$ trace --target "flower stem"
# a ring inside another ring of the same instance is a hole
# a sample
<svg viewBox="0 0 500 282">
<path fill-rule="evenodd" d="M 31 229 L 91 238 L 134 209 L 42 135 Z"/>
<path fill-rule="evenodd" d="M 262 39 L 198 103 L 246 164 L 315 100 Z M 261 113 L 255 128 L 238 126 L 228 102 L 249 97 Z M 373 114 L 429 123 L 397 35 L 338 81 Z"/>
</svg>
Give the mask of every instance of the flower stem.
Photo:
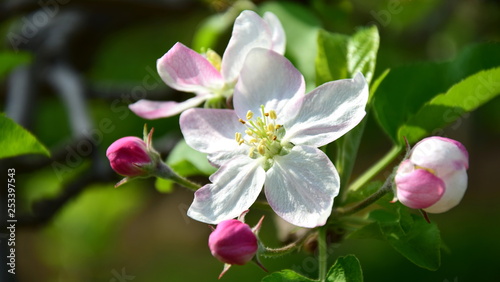
<svg viewBox="0 0 500 282">
<path fill-rule="evenodd" d="M 385 182 L 379 190 L 368 197 L 364 200 L 353 206 L 345 208 L 339 208 L 333 211 L 331 218 L 336 218 L 353 214 L 369 206 L 374 203 L 392 190 L 392 181 L 393 175 L 391 174 L 386 180 Z"/>
<path fill-rule="evenodd" d="M 388 165 L 400 154 L 403 149 L 403 147 L 399 145 L 395 145 L 385 156 L 376 163 L 362 175 L 357 179 L 350 185 L 349 190 L 355 191 L 361 188 Z"/>
<path fill-rule="evenodd" d="M 292 252 L 300 248 L 309 236 L 315 231 L 317 230 L 313 229 L 310 229 L 301 237 L 294 242 L 291 243 L 283 247 L 279 248 L 273 248 L 265 247 L 264 251 L 259 255 L 261 255 L 267 257 L 275 257 L 284 255 Z"/>
<path fill-rule="evenodd" d="M 323 227 L 319 228 L 318 239 L 318 253 L 319 275 L 319 281 L 323 282 L 326 281 L 327 269 L 327 261 L 328 257 L 327 250 L 326 236 L 327 228 L 323 226 Z"/>
<path fill-rule="evenodd" d="M 193 191 L 197 191 L 201 186 L 201 185 L 195 183 L 181 176 L 176 173 L 168 166 L 165 163 L 161 162 L 158 165 L 155 176 L 165 179 L 173 181 L 180 185 Z"/>
</svg>

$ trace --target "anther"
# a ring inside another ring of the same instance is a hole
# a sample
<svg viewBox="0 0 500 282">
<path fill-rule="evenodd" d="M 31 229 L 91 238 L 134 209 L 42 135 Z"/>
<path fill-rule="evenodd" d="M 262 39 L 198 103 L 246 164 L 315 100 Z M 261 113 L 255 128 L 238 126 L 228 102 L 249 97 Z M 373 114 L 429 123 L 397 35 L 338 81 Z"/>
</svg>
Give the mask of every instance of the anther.
<svg viewBox="0 0 500 282">
<path fill-rule="evenodd" d="M 243 124 L 247 123 L 243 120 L 244 119 L 239 118 L 239 122 Z"/>
<path fill-rule="evenodd" d="M 264 155 L 265 153 L 265 147 L 264 145 L 260 145 L 259 144 L 258 149 L 259 154 Z"/>
<path fill-rule="evenodd" d="M 253 157 L 254 151 L 255 151 L 255 147 L 250 147 L 248 155 L 249 157 Z"/>
<path fill-rule="evenodd" d="M 249 120 L 253 118 L 253 112 L 249 110 L 246 115 L 246 119 Z"/>
<path fill-rule="evenodd" d="M 275 111 L 274 110 L 270 110 L 269 114 L 270 118 L 274 120 L 277 119 L 277 115 Z"/>
<path fill-rule="evenodd" d="M 238 143 L 240 142 L 242 138 L 242 134 L 240 132 L 236 132 L 235 135 L 235 139 Z"/>
</svg>

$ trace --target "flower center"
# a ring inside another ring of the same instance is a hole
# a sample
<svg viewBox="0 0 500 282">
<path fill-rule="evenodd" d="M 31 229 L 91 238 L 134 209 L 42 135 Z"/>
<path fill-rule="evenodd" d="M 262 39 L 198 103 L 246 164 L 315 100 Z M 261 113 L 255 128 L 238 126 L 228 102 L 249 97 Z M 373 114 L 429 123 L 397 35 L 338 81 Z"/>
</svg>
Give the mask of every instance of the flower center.
<svg viewBox="0 0 500 282">
<path fill-rule="evenodd" d="M 254 114 L 252 111 L 248 111 L 246 115 L 246 121 L 240 118 L 239 121 L 247 127 L 244 133 L 245 135 L 239 132 L 235 132 L 235 139 L 239 145 L 244 144 L 248 145 L 250 148 L 247 155 L 252 158 L 257 158 L 262 155 L 266 160 L 270 160 L 269 167 L 272 165 L 272 158 L 276 155 L 283 155 L 288 153 L 288 146 L 284 146 L 281 144 L 281 140 L 285 134 L 285 130 L 282 125 L 276 123 L 277 113 L 273 110 L 266 112 L 264 106 L 261 106 L 261 116 L 254 119 Z"/>
</svg>

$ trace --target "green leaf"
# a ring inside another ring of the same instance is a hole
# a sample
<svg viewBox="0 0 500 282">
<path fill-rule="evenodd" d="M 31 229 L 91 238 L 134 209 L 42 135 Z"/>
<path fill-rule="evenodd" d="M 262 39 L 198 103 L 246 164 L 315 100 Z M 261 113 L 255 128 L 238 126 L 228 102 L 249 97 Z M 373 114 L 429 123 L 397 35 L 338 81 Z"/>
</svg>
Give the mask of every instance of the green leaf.
<svg viewBox="0 0 500 282">
<path fill-rule="evenodd" d="M 383 238 L 397 251 L 409 260 L 420 267 L 432 270 L 437 270 L 440 265 L 440 253 L 441 243 L 440 234 L 437 226 L 433 223 L 429 223 L 420 215 L 411 214 L 408 208 L 399 203 L 388 203 L 385 205 L 388 209 L 372 211 L 369 217 L 377 222 Z M 375 232 L 376 238 L 380 238 Z"/>
<path fill-rule="evenodd" d="M 184 140 L 180 140 L 169 155 L 166 162 L 171 168 L 174 171 L 178 174 L 185 177 L 195 175 L 205 175 L 207 176 L 213 174 L 216 170 L 216 168 L 209 164 L 206 154 L 197 151 L 188 146 Z M 157 178 L 155 185 L 157 190 L 160 192 L 167 193 L 171 192 L 173 187 L 173 182 L 169 180 Z"/>
<path fill-rule="evenodd" d="M 343 257 L 339 257 L 335 263 L 329 271 L 327 275 L 327 282 L 363 282 L 363 276 L 361 266 L 359 260 L 353 255 L 348 255 Z"/>
<path fill-rule="evenodd" d="M 350 36 L 332 33 L 322 30 L 318 33 L 318 54 L 316 58 L 316 83 L 319 85 L 329 81 L 348 78 L 352 78 L 357 72 L 362 72 L 368 83 L 370 83 L 375 69 L 376 59 L 379 43 L 379 35 L 376 26 L 365 28 L 361 28 L 354 34 Z"/>
<path fill-rule="evenodd" d="M 399 129 L 407 123 L 423 106 L 439 94 L 446 93 L 451 86 L 458 83 L 462 80 L 482 70 L 496 67 L 500 65 L 500 44 L 494 43 L 472 45 L 464 49 L 453 61 L 441 63 L 428 63 L 401 67 L 392 69 L 379 86 L 377 92 L 373 105 L 378 122 L 392 140 L 396 143 L 402 144 L 403 141 L 399 138 Z M 474 95 L 474 93 L 469 93 L 469 95 Z"/>
<path fill-rule="evenodd" d="M 318 54 L 316 58 L 316 84 L 320 85 L 326 82 L 341 79 L 347 78 L 351 75 L 348 70 L 347 53 L 347 47 L 350 37 L 346 35 L 333 33 L 324 30 L 320 30 L 318 36 Z"/>
<path fill-rule="evenodd" d="M 437 270 L 440 265 L 440 247 L 441 243 L 440 234 L 437 226 L 433 223 L 428 223 L 419 215 L 411 215 L 414 221 L 411 227 L 407 232 L 401 227 L 405 226 L 400 222 L 397 224 L 382 224 L 381 227 L 386 239 L 393 248 L 415 264 L 423 268 L 431 270 Z"/>
<path fill-rule="evenodd" d="M 265 277 L 260 281 L 265 282 L 313 282 L 318 280 L 313 280 L 308 278 L 293 271 L 288 269 L 286 269 L 279 272 L 276 272 L 269 275 Z"/>
<path fill-rule="evenodd" d="M 368 84 L 370 84 L 372 79 L 375 68 L 377 54 L 380 40 L 378 30 L 376 26 L 371 26 L 371 27 L 359 29 L 350 39 L 348 43 L 347 55 L 348 61 L 348 69 L 351 75 L 350 77 L 354 76 L 358 72 L 362 72 L 367 80 Z"/>
<path fill-rule="evenodd" d="M 29 53 L 22 52 L 2 51 L 0 53 L 0 78 L 2 78 L 7 74 L 15 67 L 22 64 L 28 63 L 31 59 L 31 57 Z"/>
<path fill-rule="evenodd" d="M 287 2 L 266 2 L 258 8 L 262 12 L 269 11 L 274 13 L 280 20 L 285 31 L 286 37 L 286 55 L 295 66 L 303 74 L 306 83 L 307 91 L 313 90 L 315 83 L 315 59 L 317 51 L 317 38 L 321 23 L 314 14 L 307 6 L 303 6 L 295 3 Z"/>
<path fill-rule="evenodd" d="M 362 72 L 369 84 L 373 76 L 379 43 L 378 29 L 374 26 L 372 27 L 359 29 L 354 35 L 350 36 L 331 33 L 320 29 L 318 37 L 318 54 L 316 58 L 316 82 L 318 85 L 329 81 L 341 79 L 352 78 L 357 72 Z M 341 189 L 344 190 L 350 177 L 354 164 L 361 139 L 366 123 L 366 118 L 352 130 L 344 136 L 336 141 L 335 163 L 340 176 Z"/>
<path fill-rule="evenodd" d="M 446 93 L 438 95 L 422 106 L 418 112 L 407 121 L 404 125 L 399 128 L 398 135 L 400 139 L 404 136 L 412 143 L 416 142 L 430 133 L 435 134 L 447 125 L 457 120 L 466 113 L 474 110 L 500 94 L 500 67 L 488 70 L 482 71 L 466 78 L 449 89 Z M 457 122 L 455 126 L 460 126 L 461 122 Z"/>
<path fill-rule="evenodd" d="M 27 154 L 42 154 L 46 156 L 50 157 L 50 153 L 48 149 L 43 145 L 28 131 L 3 114 L 0 114 L 0 128 L 2 129 L 2 133 L 0 139 L 0 146 L 2 149 L 0 152 L 0 158 L 4 158 Z"/>
</svg>

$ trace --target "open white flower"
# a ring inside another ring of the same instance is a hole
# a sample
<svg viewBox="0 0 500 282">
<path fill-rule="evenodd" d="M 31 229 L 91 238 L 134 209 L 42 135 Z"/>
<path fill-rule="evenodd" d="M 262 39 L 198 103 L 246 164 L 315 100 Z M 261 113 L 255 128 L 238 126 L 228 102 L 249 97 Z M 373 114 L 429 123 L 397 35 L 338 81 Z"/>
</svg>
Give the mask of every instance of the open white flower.
<svg viewBox="0 0 500 282">
<path fill-rule="evenodd" d="M 325 154 L 317 148 L 335 140 L 353 128 L 363 119 L 368 95 L 368 86 L 362 74 L 357 74 L 354 78 L 325 83 L 306 95 L 303 76 L 286 58 L 272 51 L 256 48 L 248 54 L 236 85 L 233 100 L 235 109 L 189 109 L 180 115 L 181 129 L 187 143 L 195 149 L 208 154 L 209 161 L 220 168 L 210 178 L 211 184 L 205 185 L 196 192 L 194 200 L 187 214 L 197 220 L 212 224 L 235 217 L 254 203 L 264 186 L 266 198 L 273 210 L 286 221 L 298 226 L 313 227 L 325 224 L 333 205 L 333 200 L 339 189 L 339 176 L 333 164 Z"/>
<path fill-rule="evenodd" d="M 265 12 L 263 19 L 253 11 L 246 10 L 241 13 L 235 21 L 232 35 L 222 58 L 211 49 L 205 55 L 200 54 L 180 43 L 176 43 L 164 56 L 157 61 L 158 72 L 163 81 L 170 87 L 179 91 L 195 93 L 196 96 L 180 103 L 172 101 L 164 102 L 141 99 L 128 107 L 141 118 L 151 119 L 163 118 L 175 115 L 189 108 L 197 106 L 210 99 L 216 98 L 224 100 L 232 95 L 237 80 L 244 61 L 249 51 L 256 47 L 268 49 L 283 54 L 285 50 L 285 33 L 279 20 L 273 13 Z"/>
</svg>

